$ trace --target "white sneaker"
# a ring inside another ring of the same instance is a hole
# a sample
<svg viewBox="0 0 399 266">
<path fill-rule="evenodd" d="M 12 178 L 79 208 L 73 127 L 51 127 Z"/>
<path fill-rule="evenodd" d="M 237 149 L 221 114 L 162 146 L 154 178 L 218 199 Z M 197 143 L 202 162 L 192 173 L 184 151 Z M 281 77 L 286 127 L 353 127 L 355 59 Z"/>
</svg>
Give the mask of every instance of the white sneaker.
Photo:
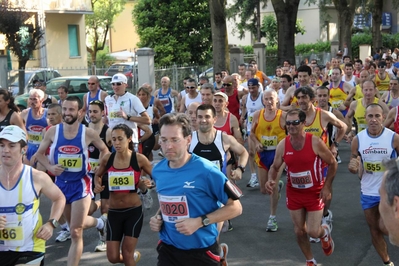
<svg viewBox="0 0 399 266">
<path fill-rule="evenodd" d="M 95 248 L 95 252 L 105 252 L 107 249 L 106 244 L 107 243 L 101 240 L 100 239 L 96 247 Z"/>
<path fill-rule="evenodd" d="M 322 224 L 324 224 L 329 225 L 327 226 L 331 229 L 329 230 L 332 231 L 333 225 L 333 221 L 332 217 L 333 219 L 333 215 L 332 211 L 328 210 L 328 216 L 324 217 L 323 215 L 322 220 Z"/>
<path fill-rule="evenodd" d="M 70 231 L 66 229 L 64 229 L 58 232 L 58 234 L 59 234 L 56 239 L 55 241 L 58 242 L 64 242 L 71 239 Z"/>
<path fill-rule="evenodd" d="M 138 251 L 134 251 L 134 258 L 135 262 L 139 262 L 141 257 L 141 253 Z"/>
<path fill-rule="evenodd" d="M 309 243 L 319 243 L 320 242 L 320 238 L 314 238 L 310 237 L 309 241 L 311 242 Z"/>
<path fill-rule="evenodd" d="M 251 176 L 250 180 L 247 185 L 247 187 L 256 188 L 254 187 L 259 187 L 259 184 L 258 179 L 256 174 L 251 174 Z"/>
</svg>

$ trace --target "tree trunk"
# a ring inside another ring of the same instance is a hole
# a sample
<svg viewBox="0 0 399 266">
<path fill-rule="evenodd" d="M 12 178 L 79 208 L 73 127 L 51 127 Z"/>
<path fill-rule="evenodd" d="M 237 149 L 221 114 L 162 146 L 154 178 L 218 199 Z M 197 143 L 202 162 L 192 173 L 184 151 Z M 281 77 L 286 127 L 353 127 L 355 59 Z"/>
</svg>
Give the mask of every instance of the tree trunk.
<svg viewBox="0 0 399 266">
<path fill-rule="evenodd" d="M 339 46 L 342 51 L 346 45 L 348 49 L 348 56 L 352 56 L 352 44 L 351 40 L 354 17 L 357 0 L 333 0 L 338 16 L 339 42 Z"/>
<path fill-rule="evenodd" d="M 18 95 L 24 94 L 25 92 L 25 68 L 28 60 L 22 59 L 23 60 L 18 60 L 18 80 L 19 90 Z"/>
<path fill-rule="evenodd" d="M 261 10 L 260 4 L 260 0 L 257 5 L 256 11 L 257 10 L 256 16 L 257 20 L 257 41 L 260 42 L 261 42 L 261 21 L 260 8 Z"/>
<path fill-rule="evenodd" d="M 211 21 L 212 40 L 213 52 L 213 69 L 214 73 L 224 70 L 229 68 L 229 60 L 228 41 L 227 32 L 226 19 L 225 12 L 226 0 L 209 0 L 209 4 Z"/>
<path fill-rule="evenodd" d="M 280 0 L 272 0 L 273 7 L 276 15 L 277 20 L 278 38 L 278 61 L 281 65 L 284 60 L 288 60 L 294 64 L 295 62 L 295 30 L 297 17 L 298 7 L 300 0 L 294 0 L 285 2 Z"/>
<path fill-rule="evenodd" d="M 372 7 L 372 41 L 372 46 L 373 50 L 376 50 L 382 47 L 382 38 L 381 31 L 383 4 L 383 0 L 375 0 Z"/>
</svg>

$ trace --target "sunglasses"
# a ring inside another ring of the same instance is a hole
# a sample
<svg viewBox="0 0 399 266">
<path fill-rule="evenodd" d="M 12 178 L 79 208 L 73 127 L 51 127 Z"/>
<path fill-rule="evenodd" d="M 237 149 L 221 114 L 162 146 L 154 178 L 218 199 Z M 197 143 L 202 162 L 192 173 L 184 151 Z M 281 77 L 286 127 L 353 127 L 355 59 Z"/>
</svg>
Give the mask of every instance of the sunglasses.
<svg viewBox="0 0 399 266">
<path fill-rule="evenodd" d="M 123 84 L 120 82 L 116 82 L 118 83 L 110 83 L 114 86 L 120 86 Z"/>
<path fill-rule="evenodd" d="M 300 124 L 302 122 L 299 120 L 292 120 L 290 121 L 286 121 L 286 125 L 289 126 L 291 125 L 296 126 Z"/>
<path fill-rule="evenodd" d="M 195 89 L 197 87 L 193 86 L 187 86 L 184 88 L 189 89 Z"/>
<path fill-rule="evenodd" d="M 232 86 L 232 83 L 223 83 L 222 85 L 225 87 L 230 86 Z"/>
<path fill-rule="evenodd" d="M 33 86 L 38 87 L 40 87 L 44 85 L 41 83 L 37 83 Z"/>
<path fill-rule="evenodd" d="M 88 83 L 88 85 L 95 85 L 97 83 Z"/>
</svg>

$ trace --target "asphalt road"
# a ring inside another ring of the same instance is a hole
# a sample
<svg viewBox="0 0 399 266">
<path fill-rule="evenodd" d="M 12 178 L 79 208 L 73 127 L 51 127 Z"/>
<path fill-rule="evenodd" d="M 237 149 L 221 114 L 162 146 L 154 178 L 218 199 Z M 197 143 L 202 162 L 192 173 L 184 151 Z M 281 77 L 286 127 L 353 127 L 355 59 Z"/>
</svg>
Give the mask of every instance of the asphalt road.
<svg viewBox="0 0 399 266">
<path fill-rule="evenodd" d="M 248 168 L 242 181 L 237 182 L 245 195 L 242 199 L 243 211 L 242 215 L 233 220 L 234 229 L 230 232 L 222 233 L 220 241 L 229 244 L 228 262 L 230 266 L 271 265 L 285 265 L 290 266 L 305 265 L 305 259 L 296 242 L 292 223 L 284 201 L 285 195 L 284 190 L 278 206 L 277 216 L 279 228 L 277 232 L 272 233 L 265 230 L 270 211 L 269 196 L 261 195 L 258 189 L 247 188 L 246 184 L 250 178 Z M 333 212 L 333 229 L 332 234 L 335 244 L 335 251 L 331 256 L 327 257 L 323 254 L 320 243 L 312 245 L 314 256 L 319 265 L 326 266 L 333 265 L 364 266 L 383 265 L 372 244 L 370 234 L 359 202 L 360 184 L 357 176 L 350 174 L 346 167 L 349 159 L 349 145 L 341 142 L 340 151 L 342 162 L 339 166 L 333 185 L 334 190 L 331 208 Z M 149 230 L 149 218 L 157 211 L 156 191 L 151 191 L 154 201 L 153 209 L 145 211 L 144 225 L 139 240 L 137 248 L 141 253 L 141 259 L 138 265 L 147 266 L 155 266 L 157 261 L 157 254 L 155 249 L 158 239 L 158 234 Z M 106 253 L 93 252 L 98 240 L 98 234 L 96 229 L 89 229 L 84 232 L 84 250 L 80 265 L 110 265 L 106 257 Z M 66 264 L 67 255 L 70 242 L 55 243 L 56 233 L 47 243 L 47 251 L 45 265 L 61 266 Z M 388 244 L 389 253 L 393 262 L 399 263 L 399 248 Z M 48 200 L 44 198 L 41 203 L 41 210 L 44 220 L 48 219 L 49 205 Z M 281 178 L 285 181 L 285 175 Z M 100 215 L 96 213 L 96 218 Z"/>
</svg>

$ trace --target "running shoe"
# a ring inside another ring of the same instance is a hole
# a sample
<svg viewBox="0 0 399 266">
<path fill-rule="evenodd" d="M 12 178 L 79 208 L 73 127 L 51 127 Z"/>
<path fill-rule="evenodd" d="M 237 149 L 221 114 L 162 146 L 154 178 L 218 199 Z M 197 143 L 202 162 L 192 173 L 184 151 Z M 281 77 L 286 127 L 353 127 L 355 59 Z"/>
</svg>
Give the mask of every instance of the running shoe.
<svg viewBox="0 0 399 266">
<path fill-rule="evenodd" d="M 71 239 L 70 231 L 66 229 L 64 229 L 58 232 L 58 234 L 59 234 L 56 239 L 55 241 L 58 242 L 64 242 Z"/>
<path fill-rule="evenodd" d="M 254 182 L 258 182 L 257 179 L 257 175 L 255 174 L 251 174 L 251 177 L 247 185 L 247 187 L 254 187 L 253 184 L 254 186 Z"/>
<path fill-rule="evenodd" d="M 315 262 L 311 261 L 306 261 L 306 266 L 317 266 L 317 264 Z"/>
<path fill-rule="evenodd" d="M 140 261 L 141 257 L 141 253 L 139 251 L 135 251 L 134 254 L 134 259 L 136 263 Z"/>
<path fill-rule="evenodd" d="M 164 158 L 164 156 L 161 150 L 160 152 L 159 150 L 158 155 L 159 156 L 162 158 Z"/>
<path fill-rule="evenodd" d="M 386 266 L 394 266 L 394 264 L 395 263 L 391 262 L 387 264 L 383 264 Z"/>
<path fill-rule="evenodd" d="M 334 242 L 331 236 L 331 232 L 329 226 L 325 224 L 323 224 L 322 227 L 327 231 L 327 235 L 322 238 L 321 237 L 321 242 L 323 251 L 326 256 L 330 256 L 333 253 L 334 249 Z"/>
<path fill-rule="evenodd" d="M 107 243 L 101 240 L 99 240 L 97 246 L 95 248 L 95 252 L 105 252 L 107 249 L 106 244 Z M 100 233 L 100 237 L 101 239 L 101 235 Z"/>
<path fill-rule="evenodd" d="M 107 217 L 103 215 L 99 217 L 101 218 L 100 219 L 104 222 L 104 227 L 102 229 L 98 229 L 98 230 L 100 234 L 100 241 L 106 242 L 104 241 L 106 241 L 107 225 Z"/>
<path fill-rule="evenodd" d="M 277 222 L 275 216 L 274 218 L 270 217 L 269 218 L 267 225 L 266 231 L 269 232 L 276 232 L 278 228 Z"/>
<path fill-rule="evenodd" d="M 232 231 L 233 229 L 232 223 L 231 220 L 228 220 L 228 231 Z"/>
<path fill-rule="evenodd" d="M 339 165 L 340 163 L 341 165 L 342 161 L 339 155 L 337 155 L 336 160 Z"/>
<path fill-rule="evenodd" d="M 278 199 L 282 198 L 281 197 L 281 192 L 284 186 L 284 182 L 281 180 L 279 180 L 278 189 Z"/>
<path fill-rule="evenodd" d="M 316 238 L 310 237 L 309 239 L 310 243 L 319 243 L 320 242 L 320 238 Z"/>
<path fill-rule="evenodd" d="M 333 214 L 329 209 L 328 211 L 328 215 L 324 217 L 323 215 L 322 220 L 322 224 L 325 224 L 329 226 L 331 232 L 333 228 L 333 218 L 332 220 L 333 216 Z"/>
<path fill-rule="evenodd" d="M 228 252 L 228 245 L 225 243 L 221 243 L 220 246 L 223 253 L 223 255 L 221 257 L 221 266 L 228 266 L 227 258 Z"/>
</svg>

